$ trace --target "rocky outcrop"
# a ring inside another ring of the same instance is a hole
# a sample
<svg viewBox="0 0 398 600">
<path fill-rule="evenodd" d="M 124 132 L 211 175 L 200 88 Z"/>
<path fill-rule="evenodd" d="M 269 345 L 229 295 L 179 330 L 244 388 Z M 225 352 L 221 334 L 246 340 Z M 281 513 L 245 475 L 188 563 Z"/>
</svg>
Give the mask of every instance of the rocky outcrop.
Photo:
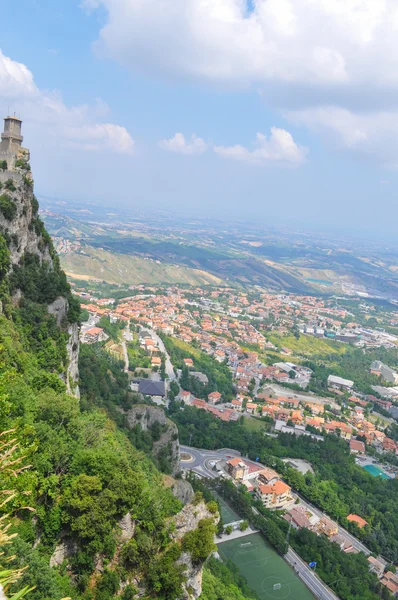
<svg viewBox="0 0 398 600">
<path fill-rule="evenodd" d="M 15 265 L 19 264 L 25 253 L 36 254 L 41 260 L 53 265 L 48 245 L 44 244 L 41 237 L 32 225 L 36 210 L 33 198 L 33 187 L 31 178 L 16 171 L 5 171 L 0 171 L 0 195 L 10 198 L 13 203 L 12 208 L 12 217 L 10 220 L 0 209 L 0 232 L 7 235 L 10 239 L 9 247 L 11 264 Z M 6 183 L 11 180 L 15 189 L 8 189 Z"/>
<path fill-rule="evenodd" d="M 145 405 L 135 405 L 125 413 L 129 427 L 132 428 L 139 425 L 143 431 L 151 430 L 156 423 L 160 425 L 160 438 L 154 439 L 153 443 L 152 452 L 155 458 L 158 458 L 162 453 L 166 453 L 172 465 L 172 475 L 176 475 L 180 470 L 180 453 L 177 427 L 172 421 L 167 418 L 162 408 Z"/>
<path fill-rule="evenodd" d="M 170 536 L 176 541 L 181 542 L 184 537 L 187 533 L 196 529 L 201 521 L 205 519 L 213 519 L 216 524 L 220 517 L 210 512 L 206 504 L 202 501 L 197 504 L 187 504 L 173 519 L 175 526 L 175 530 Z M 201 594 L 202 590 L 202 585 L 203 565 L 197 565 L 193 564 L 191 556 L 189 552 L 183 552 L 176 563 L 185 566 L 185 572 L 186 580 L 183 587 L 183 596 L 181 600 L 197 600 Z"/>
<path fill-rule="evenodd" d="M 120 534 L 119 538 L 121 542 L 126 542 L 132 539 L 134 535 L 135 529 L 135 522 L 132 518 L 130 513 L 128 513 L 118 522 L 118 526 L 120 529 Z"/>
<path fill-rule="evenodd" d="M 79 378 L 79 370 L 78 366 L 79 354 L 79 327 L 77 323 L 73 323 L 68 326 L 68 331 L 69 337 L 67 345 L 68 362 L 66 378 L 67 392 L 79 399 L 80 397 L 80 392 L 78 384 Z"/>
<path fill-rule="evenodd" d="M 171 488 L 173 495 L 181 501 L 185 505 L 193 501 L 194 495 L 194 491 L 191 484 L 187 481 L 183 479 L 177 479 Z"/>
<path fill-rule="evenodd" d="M 77 550 L 77 546 L 73 541 L 69 540 L 63 540 L 58 543 L 50 559 L 50 567 L 59 566 L 63 563 L 65 559 L 70 558 L 75 554 Z"/>
<path fill-rule="evenodd" d="M 52 248 L 51 241 L 38 217 L 38 204 L 33 192 L 33 182 L 30 171 L 25 167 L 15 167 L 11 170 L 0 171 L 0 195 L 2 199 L 0 206 L 0 232 L 7 241 L 10 259 L 10 272 L 16 269 L 27 255 L 37 256 L 41 265 L 45 263 L 50 271 L 59 268 L 56 256 Z M 48 307 L 48 312 L 54 316 L 59 327 L 67 329 L 69 336 L 67 347 L 68 360 L 63 377 L 69 393 L 79 398 L 78 377 L 79 336 L 77 323 L 68 324 L 68 315 L 69 305 L 67 297 L 59 296 Z M 20 301 L 23 295 L 19 289 L 14 289 L 12 300 L 16 306 Z"/>
</svg>

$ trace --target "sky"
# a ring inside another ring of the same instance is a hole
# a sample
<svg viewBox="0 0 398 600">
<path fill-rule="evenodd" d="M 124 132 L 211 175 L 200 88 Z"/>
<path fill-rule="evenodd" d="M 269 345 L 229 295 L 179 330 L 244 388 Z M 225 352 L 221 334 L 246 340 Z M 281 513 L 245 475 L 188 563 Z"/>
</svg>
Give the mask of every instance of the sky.
<svg viewBox="0 0 398 600">
<path fill-rule="evenodd" d="M 394 236 L 398 212 L 398 3 L 394 0 L 87 0 L 2 0 L 0 36 L 0 113 L 15 112 L 23 121 L 24 146 L 30 147 L 37 194 L 84 203 L 93 201 L 150 210 L 159 208 L 201 215 L 247 220 L 267 224 L 290 222 L 316 229 L 350 230 L 357 235 Z"/>
</svg>

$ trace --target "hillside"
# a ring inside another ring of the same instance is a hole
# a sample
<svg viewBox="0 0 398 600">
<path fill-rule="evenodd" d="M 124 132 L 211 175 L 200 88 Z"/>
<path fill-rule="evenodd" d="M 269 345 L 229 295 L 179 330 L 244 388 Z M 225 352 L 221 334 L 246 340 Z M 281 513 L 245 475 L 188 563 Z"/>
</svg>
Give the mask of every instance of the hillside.
<svg viewBox="0 0 398 600">
<path fill-rule="evenodd" d="M 97 279 L 116 284 L 138 284 L 142 283 L 151 284 L 170 284 L 203 285 L 221 285 L 223 280 L 203 270 L 180 266 L 176 264 L 166 263 L 152 259 L 111 252 L 103 249 L 85 245 L 81 251 L 63 255 L 61 257 L 62 266 L 69 277 L 76 279 Z"/>
<path fill-rule="evenodd" d="M 0 562 L 0 596 L 4 588 L 8 595 L 20 591 L 14 599 L 27 595 L 32 600 L 56 600 L 67 597 L 74 600 L 102 600 L 144 598 L 195 600 L 201 593 L 202 565 L 213 548 L 213 537 L 218 516 L 216 505 L 207 505 L 198 497 L 185 506 L 163 484 L 163 476 L 154 465 L 162 449 L 156 446 L 156 457 L 148 456 L 133 445 L 134 437 L 123 414 L 136 400 L 129 391 L 127 378 L 110 358 L 101 363 L 95 351 L 79 382 L 79 307 L 73 298 L 49 236 L 38 214 L 38 204 L 34 195 L 28 152 L 14 143 L 0 172 L 0 490 L 5 500 L 1 503 L 0 540 L 2 555 Z M 162 461 L 169 468 L 175 456 Z M 79 401 L 79 383 L 83 392 Z"/>
</svg>

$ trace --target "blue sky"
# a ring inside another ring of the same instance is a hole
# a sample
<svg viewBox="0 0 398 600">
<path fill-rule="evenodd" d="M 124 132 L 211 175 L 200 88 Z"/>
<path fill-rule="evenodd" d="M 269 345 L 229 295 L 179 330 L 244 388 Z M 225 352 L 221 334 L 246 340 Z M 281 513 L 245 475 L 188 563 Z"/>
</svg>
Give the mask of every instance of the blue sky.
<svg viewBox="0 0 398 600">
<path fill-rule="evenodd" d="M 86 0 L 81 3 L 70 0 L 3 0 L 0 42 L 0 110 L 16 110 L 24 121 L 25 144 L 32 150 L 32 161 L 38 194 L 139 207 L 159 207 L 207 215 L 240 217 L 266 223 L 289 221 L 313 227 L 345 229 L 382 236 L 395 232 L 398 152 L 398 80 L 396 58 L 398 11 L 393 1 L 380 0 L 376 9 L 372 0 L 323 0 L 316 9 L 310 0 L 257 0 L 245 5 L 243 0 Z"/>
</svg>

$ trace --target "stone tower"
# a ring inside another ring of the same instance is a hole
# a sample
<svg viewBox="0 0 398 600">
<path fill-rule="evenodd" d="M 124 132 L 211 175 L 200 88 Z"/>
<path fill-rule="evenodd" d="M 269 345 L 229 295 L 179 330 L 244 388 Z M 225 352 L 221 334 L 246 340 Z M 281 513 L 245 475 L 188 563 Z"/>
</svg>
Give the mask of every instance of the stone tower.
<svg viewBox="0 0 398 600">
<path fill-rule="evenodd" d="M 18 159 L 23 159 L 29 162 L 29 151 L 22 147 L 23 136 L 21 135 L 22 121 L 15 116 L 9 116 L 4 119 L 4 130 L 1 134 L 0 151 L 0 161 L 6 160 L 7 164 L 8 170 L 13 170 L 15 166 L 15 161 Z"/>
</svg>

